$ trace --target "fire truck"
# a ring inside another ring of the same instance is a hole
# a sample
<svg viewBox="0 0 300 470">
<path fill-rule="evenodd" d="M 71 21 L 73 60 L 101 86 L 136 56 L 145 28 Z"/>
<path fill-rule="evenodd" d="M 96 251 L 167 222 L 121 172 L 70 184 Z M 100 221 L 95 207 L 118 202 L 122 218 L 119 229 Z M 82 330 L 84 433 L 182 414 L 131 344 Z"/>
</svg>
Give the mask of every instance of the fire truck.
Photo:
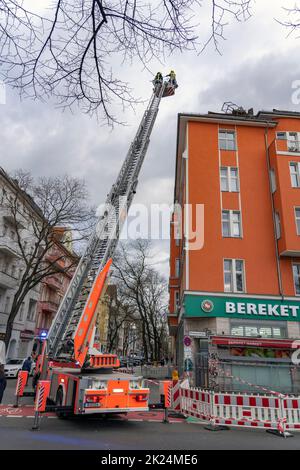
<svg viewBox="0 0 300 470">
<path fill-rule="evenodd" d="M 32 384 L 35 388 L 40 381 L 48 380 L 50 384 L 48 392 L 48 402 L 52 404 L 60 417 L 69 414 L 80 415 L 114 413 L 126 413 L 130 411 L 148 411 L 149 389 L 145 387 L 142 377 L 117 372 L 120 362 L 115 354 L 101 354 L 94 346 L 94 341 L 97 305 L 106 288 L 113 257 L 121 231 L 137 187 L 139 174 L 149 145 L 150 137 L 157 115 L 162 98 L 174 95 L 177 84 L 165 79 L 154 83 L 153 93 L 122 166 L 118 176 L 107 197 L 103 212 L 99 216 L 85 250 L 59 308 L 46 338 L 35 342 L 33 354 L 36 359 L 36 369 Z"/>
</svg>

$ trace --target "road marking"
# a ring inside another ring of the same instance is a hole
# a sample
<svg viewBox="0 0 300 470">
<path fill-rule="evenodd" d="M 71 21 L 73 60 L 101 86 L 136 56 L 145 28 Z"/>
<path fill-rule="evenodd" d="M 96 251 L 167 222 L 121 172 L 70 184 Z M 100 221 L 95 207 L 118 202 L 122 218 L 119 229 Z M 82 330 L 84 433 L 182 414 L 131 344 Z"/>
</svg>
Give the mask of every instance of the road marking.
<svg viewBox="0 0 300 470">
<path fill-rule="evenodd" d="M 141 419 L 129 419 L 124 421 L 138 422 L 142 422 L 145 420 Z"/>
<path fill-rule="evenodd" d="M 2 410 L 3 412 L 8 414 L 9 415 L 14 415 L 22 413 L 22 410 L 19 408 L 12 408 L 6 407 L 8 408 L 2 408 Z"/>
<path fill-rule="evenodd" d="M 188 424 L 194 424 L 201 425 L 199 424 L 203 425 L 207 425 L 208 423 L 204 421 L 192 421 L 194 422 L 189 421 L 185 421 L 187 425 Z"/>
<path fill-rule="evenodd" d="M 7 415 L 7 418 L 23 418 L 23 416 L 17 415 Z"/>
</svg>

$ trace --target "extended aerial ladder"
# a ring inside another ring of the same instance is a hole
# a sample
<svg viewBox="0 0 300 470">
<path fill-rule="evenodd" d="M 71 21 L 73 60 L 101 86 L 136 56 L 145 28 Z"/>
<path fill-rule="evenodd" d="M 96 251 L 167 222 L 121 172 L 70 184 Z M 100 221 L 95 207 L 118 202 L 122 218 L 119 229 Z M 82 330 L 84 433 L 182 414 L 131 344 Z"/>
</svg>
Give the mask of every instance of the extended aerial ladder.
<svg viewBox="0 0 300 470">
<path fill-rule="evenodd" d="M 94 287 L 96 280 L 108 261 L 113 255 L 128 211 L 136 191 L 140 170 L 144 160 L 149 143 L 151 134 L 157 115 L 161 98 L 174 93 L 174 88 L 167 80 L 155 86 L 154 91 L 126 157 L 116 181 L 106 199 L 104 214 L 100 215 L 95 228 L 66 293 L 60 305 L 47 337 L 49 358 L 64 359 L 77 359 L 83 367 L 82 357 L 78 357 L 90 330 L 84 331 L 80 334 L 81 339 L 76 346 L 80 349 L 74 349 L 76 336 L 80 333 L 79 329 L 85 306 Z"/>
<path fill-rule="evenodd" d="M 53 401 L 66 406 L 71 402 L 76 413 L 86 412 L 89 406 L 86 397 L 91 397 L 91 388 L 95 388 L 95 383 L 100 384 L 92 396 L 94 401 L 102 389 L 102 401 L 94 406 L 101 406 L 101 412 L 105 409 L 109 411 L 114 407 L 119 410 L 128 408 L 128 400 L 120 406 L 121 397 L 116 405 L 112 405 L 111 399 L 105 398 L 105 407 L 103 403 L 103 388 L 110 391 L 107 396 L 113 395 L 112 390 L 122 390 L 126 396 L 139 393 L 136 397 L 140 397 L 142 402 L 148 400 L 149 390 L 137 386 L 137 381 L 133 381 L 132 377 L 127 377 L 127 386 L 123 385 L 126 378 L 122 374 L 122 388 L 110 389 L 116 382 L 116 376 L 106 377 L 106 381 L 101 380 L 97 382 L 91 377 L 77 378 L 76 373 L 82 374 L 86 371 L 115 367 L 120 364 L 115 356 L 111 355 L 91 354 L 93 332 L 96 320 L 96 307 L 105 285 L 115 249 L 129 209 L 136 191 L 139 175 L 149 143 L 152 130 L 158 113 L 160 102 L 163 97 L 174 95 L 177 84 L 170 80 L 162 80 L 155 83 L 153 93 L 117 178 L 107 197 L 103 212 L 100 214 L 86 248 L 58 310 L 48 334 L 47 338 L 43 343 L 42 351 L 37 362 L 37 379 L 43 379 L 47 378 L 51 380 L 51 392 Z M 140 403 L 137 409 L 145 408 L 145 403 Z M 69 392 L 69 383 L 72 383 L 73 392 Z M 64 369 L 66 375 L 61 375 Z"/>
</svg>

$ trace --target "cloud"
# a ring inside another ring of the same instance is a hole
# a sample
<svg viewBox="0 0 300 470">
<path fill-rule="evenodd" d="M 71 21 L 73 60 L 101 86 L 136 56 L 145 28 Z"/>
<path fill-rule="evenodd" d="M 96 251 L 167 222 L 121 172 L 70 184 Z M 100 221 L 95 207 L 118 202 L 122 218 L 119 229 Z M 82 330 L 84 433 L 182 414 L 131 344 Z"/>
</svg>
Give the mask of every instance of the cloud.
<svg viewBox="0 0 300 470">
<path fill-rule="evenodd" d="M 300 111 L 292 101 L 292 85 L 295 80 L 299 80 L 300 76 L 300 63 L 294 60 L 298 49 L 292 49 L 289 55 L 280 54 L 273 52 L 266 54 L 257 60 L 244 61 L 237 67 L 232 72 L 229 76 L 218 80 L 214 80 L 207 89 L 199 94 L 198 99 L 198 106 L 202 108 L 220 111 L 223 102 L 228 101 L 232 101 L 237 104 L 246 108 L 253 107 L 257 110 L 272 110 L 272 108 Z"/>
</svg>

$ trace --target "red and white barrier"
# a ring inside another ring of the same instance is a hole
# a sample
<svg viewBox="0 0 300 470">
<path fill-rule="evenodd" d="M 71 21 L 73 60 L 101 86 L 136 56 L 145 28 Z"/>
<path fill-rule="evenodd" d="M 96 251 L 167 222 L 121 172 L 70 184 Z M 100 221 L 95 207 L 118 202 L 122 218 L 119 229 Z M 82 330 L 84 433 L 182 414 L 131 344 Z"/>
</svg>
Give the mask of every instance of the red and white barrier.
<svg viewBox="0 0 300 470">
<path fill-rule="evenodd" d="M 284 415 L 286 418 L 286 429 L 293 430 L 300 430 L 300 397 L 284 397 L 283 400 L 283 405 Z"/>
<path fill-rule="evenodd" d="M 280 398 L 276 397 L 266 397 L 255 395 L 250 395 L 226 393 L 213 393 L 213 414 L 215 418 L 215 424 L 235 426 L 272 428 L 277 429 L 279 421 L 283 418 Z"/>
<path fill-rule="evenodd" d="M 181 399 L 180 390 L 181 384 L 179 380 L 173 380 L 172 383 L 172 406 L 173 410 L 178 411 L 180 411 L 180 405 Z"/>
<path fill-rule="evenodd" d="M 277 393 L 273 396 L 219 392 L 210 391 L 189 387 L 188 382 L 186 381 L 180 385 L 180 404 L 182 415 L 195 417 L 204 421 L 208 421 L 214 425 L 226 425 L 236 427 L 258 428 L 273 429 L 279 431 L 282 435 L 286 436 L 286 430 L 300 430 L 300 397 L 286 396 Z"/>
</svg>

